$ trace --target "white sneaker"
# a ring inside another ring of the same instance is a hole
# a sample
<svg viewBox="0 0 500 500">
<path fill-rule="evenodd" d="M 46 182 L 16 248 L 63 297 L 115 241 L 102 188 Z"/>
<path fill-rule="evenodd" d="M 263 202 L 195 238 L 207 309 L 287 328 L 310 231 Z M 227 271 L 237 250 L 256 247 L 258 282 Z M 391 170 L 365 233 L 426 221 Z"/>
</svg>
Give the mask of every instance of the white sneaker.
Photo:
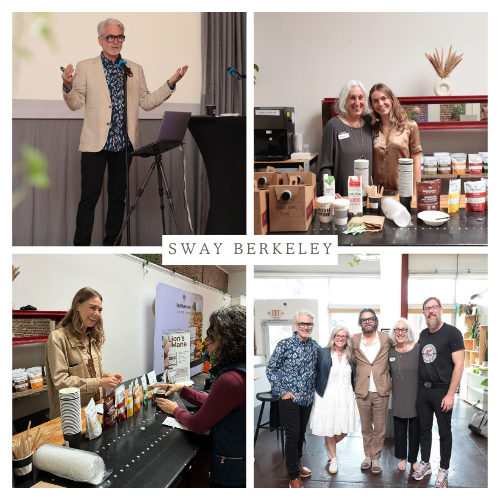
<svg viewBox="0 0 500 500">
<path fill-rule="evenodd" d="M 336 457 L 331 459 L 329 468 L 329 472 L 333 474 L 336 474 L 338 470 L 338 458 Z"/>
</svg>

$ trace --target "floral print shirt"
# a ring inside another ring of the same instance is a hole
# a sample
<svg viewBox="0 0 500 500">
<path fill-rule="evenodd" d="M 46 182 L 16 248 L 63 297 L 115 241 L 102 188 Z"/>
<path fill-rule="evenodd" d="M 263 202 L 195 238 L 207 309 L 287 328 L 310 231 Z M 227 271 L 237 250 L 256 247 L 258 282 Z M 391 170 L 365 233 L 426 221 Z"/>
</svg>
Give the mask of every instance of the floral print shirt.
<svg viewBox="0 0 500 500">
<path fill-rule="evenodd" d="M 291 398 L 294 403 L 303 406 L 308 406 L 313 403 L 315 388 L 316 364 L 318 355 L 319 345 L 316 341 L 310 338 L 306 341 L 301 340 L 296 333 L 292 337 L 281 340 L 277 345 L 267 365 L 266 371 L 266 375 L 273 389 L 282 397 L 288 392 L 291 392 L 297 399 Z"/>
</svg>

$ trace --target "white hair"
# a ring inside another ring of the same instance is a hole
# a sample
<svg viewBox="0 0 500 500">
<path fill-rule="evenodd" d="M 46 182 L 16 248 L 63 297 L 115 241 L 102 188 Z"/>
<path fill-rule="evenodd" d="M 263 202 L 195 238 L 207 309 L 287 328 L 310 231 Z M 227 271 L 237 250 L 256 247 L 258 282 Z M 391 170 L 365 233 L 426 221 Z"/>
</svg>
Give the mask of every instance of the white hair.
<svg viewBox="0 0 500 500">
<path fill-rule="evenodd" d="M 123 24 L 118 20 L 113 18 L 108 18 L 99 23 L 97 28 L 98 34 L 100 37 L 104 37 L 105 27 L 107 25 L 111 25 L 118 26 L 123 30 L 123 34 L 125 33 L 125 29 Z"/>
<path fill-rule="evenodd" d="M 306 310 L 298 310 L 294 315 L 294 319 L 295 323 L 298 323 L 298 316 L 301 315 L 306 315 L 310 317 L 312 322 L 314 322 L 314 316 L 310 311 Z"/>
<path fill-rule="evenodd" d="M 366 89 L 360 81 L 356 80 L 351 80 L 344 85 L 339 95 L 337 102 L 335 103 L 334 110 L 336 113 L 345 117 L 348 115 L 348 109 L 347 111 L 346 101 L 350 92 L 352 88 L 357 86 L 361 88 L 365 98 L 365 107 L 361 115 L 367 115 L 371 113 L 371 109 L 369 103 L 369 97 Z"/>
<path fill-rule="evenodd" d="M 398 326 L 398 322 L 403 322 L 408 331 L 407 334 L 406 343 L 411 343 L 415 342 L 415 335 L 411 326 L 407 319 L 403 318 L 399 318 L 395 323 L 391 329 L 389 336 L 390 340 L 394 346 L 395 344 L 396 346 L 397 342 L 395 336 L 395 330 Z"/>
</svg>

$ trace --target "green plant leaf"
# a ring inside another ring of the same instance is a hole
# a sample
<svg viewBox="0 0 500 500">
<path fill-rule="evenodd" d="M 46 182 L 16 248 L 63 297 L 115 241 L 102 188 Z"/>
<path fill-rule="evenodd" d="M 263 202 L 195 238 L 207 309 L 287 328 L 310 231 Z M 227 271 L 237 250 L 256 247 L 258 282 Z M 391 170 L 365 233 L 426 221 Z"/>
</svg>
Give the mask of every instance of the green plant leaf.
<svg viewBox="0 0 500 500">
<path fill-rule="evenodd" d="M 254 65 L 254 70 L 257 72 L 259 72 L 259 66 L 255 64 Z"/>
<path fill-rule="evenodd" d="M 483 381 L 482 381 L 480 385 L 488 387 L 488 378 L 487 378 Z"/>
</svg>

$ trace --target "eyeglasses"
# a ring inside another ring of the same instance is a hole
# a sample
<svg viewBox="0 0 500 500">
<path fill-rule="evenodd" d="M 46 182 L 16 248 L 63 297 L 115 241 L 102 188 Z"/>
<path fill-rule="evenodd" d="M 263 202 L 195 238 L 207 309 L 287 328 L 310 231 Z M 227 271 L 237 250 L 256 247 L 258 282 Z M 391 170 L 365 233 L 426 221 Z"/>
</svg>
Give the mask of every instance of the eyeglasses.
<svg viewBox="0 0 500 500">
<path fill-rule="evenodd" d="M 397 328 L 393 331 L 395 331 L 395 333 L 407 333 L 408 331 L 408 329 L 406 328 L 401 329 Z"/>
<path fill-rule="evenodd" d="M 340 340 L 344 340 L 348 337 L 345 336 L 342 336 L 336 335 L 335 338 Z"/>
<path fill-rule="evenodd" d="M 106 39 L 107 42 L 110 43 L 117 41 L 121 43 L 125 41 L 125 36 L 123 35 L 113 36 L 115 35 L 108 35 L 100 38 Z"/>
<path fill-rule="evenodd" d="M 436 311 L 440 306 L 438 305 L 432 305 L 434 306 L 424 307 L 424 312 Z"/>
<path fill-rule="evenodd" d="M 297 325 L 298 327 L 303 329 L 307 328 L 311 328 L 312 329 L 314 325 L 314 323 L 297 323 Z"/>
<path fill-rule="evenodd" d="M 365 318 L 361 318 L 361 323 L 368 323 L 366 322 L 373 323 L 375 321 L 375 317 L 371 316 L 373 317 Z"/>
</svg>

